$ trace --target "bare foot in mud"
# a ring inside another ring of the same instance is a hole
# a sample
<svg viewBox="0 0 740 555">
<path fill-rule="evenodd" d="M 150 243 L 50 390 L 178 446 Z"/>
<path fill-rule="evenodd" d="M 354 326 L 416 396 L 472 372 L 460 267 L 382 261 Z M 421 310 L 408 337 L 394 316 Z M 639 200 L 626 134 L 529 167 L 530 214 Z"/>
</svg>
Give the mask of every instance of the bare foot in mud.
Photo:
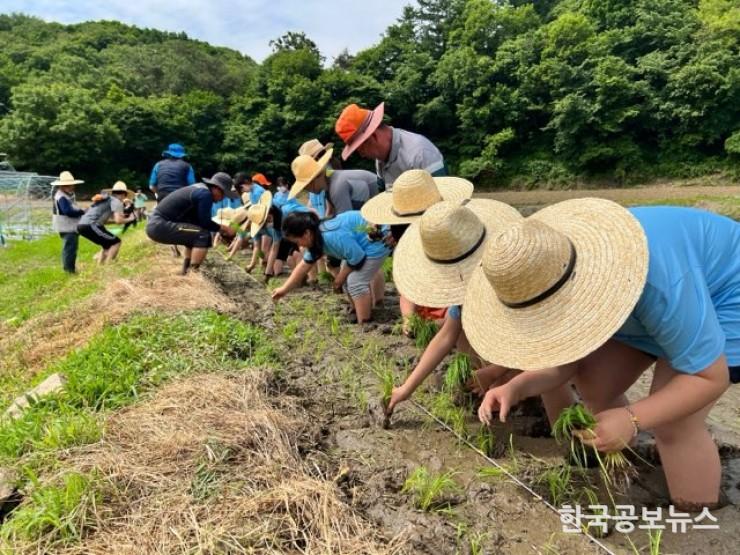
<svg viewBox="0 0 740 555">
<path fill-rule="evenodd" d="M 495 365 L 489 365 L 477 370 L 474 375 L 466 384 L 467 388 L 475 394 L 481 397 L 492 387 L 506 383 L 519 372 L 510 369 Z"/>
</svg>

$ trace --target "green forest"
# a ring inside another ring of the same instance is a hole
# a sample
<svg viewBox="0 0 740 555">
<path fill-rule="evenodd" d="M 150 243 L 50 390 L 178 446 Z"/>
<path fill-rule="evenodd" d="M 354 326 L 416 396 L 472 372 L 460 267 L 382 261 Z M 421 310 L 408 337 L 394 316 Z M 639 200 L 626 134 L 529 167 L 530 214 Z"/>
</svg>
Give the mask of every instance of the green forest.
<svg viewBox="0 0 740 555">
<path fill-rule="evenodd" d="M 273 53 L 260 64 L 237 52 L 174 34 L 107 21 L 62 25 L 18 14 L 0 16 L 0 148 L 19 169 L 54 175 L 64 168 L 97 185 L 120 179 L 142 184 L 166 144 L 177 141 L 185 144 L 197 173 L 260 171 L 272 176 L 290 175 L 289 165 L 300 143 L 312 137 L 337 142 L 332 126 L 341 109 L 352 101 L 371 108 L 385 100 L 388 123 L 425 134 L 440 147 L 452 172 L 482 185 L 528 187 L 566 185 L 576 180 L 604 180 L 622 185 L 655 178 L 693 177 L 719 172 L 737 179 L 740 173 L 740 4 L 735 0 L 420 0 L 391 25 L 375 45 L 353 55 L 346 52 L 329 61 L 303 32 L 289 32 L 270 43 Z M 356 156 L 348 165 L 364 165 Z"/>
</svg>

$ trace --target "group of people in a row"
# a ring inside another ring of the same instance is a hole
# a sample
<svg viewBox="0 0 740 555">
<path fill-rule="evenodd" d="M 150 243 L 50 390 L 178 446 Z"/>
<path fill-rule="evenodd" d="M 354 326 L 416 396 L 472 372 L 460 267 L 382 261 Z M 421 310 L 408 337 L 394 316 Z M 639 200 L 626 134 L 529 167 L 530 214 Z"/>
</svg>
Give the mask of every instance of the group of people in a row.
<svg viewBox="0 0 740 555">
<path fill-rule="evenodd" d="M 274 195 L 254 178 L 236 184 L 226 173 L 173 192 L 157 205 L 146 228 L 152 240 L 186 247 L 185 269 L 199 266 L 213 241 L 212 232 L 230 240 L 240 233 L 265 253 L 265 273 L 273 274 L 293 256 L 291 276 L 271 294 L 276 302 L 301 284 L 323 259 L 333 273 L 335 289 L 348 293 L 358 323 L 367 322 L 383 296 L 383 260 L 393 255 L 393 278 L 401 297 L 401 313 L 405 319 L 415 312 L 444 322 L 403 384 L 394 389 L 386 410 L 389 416 L 455 348 L 470 354 L 478 369 L 470 386 L 483 397 L 478 416 L 488 424 L 496 411 L 504 421 L 513 405 L 527 397 L 541 396 L 551 422 L 574 400 L 574 390 L 597 417 L 593 437 L 583 439 L 602 451 L 621 450 L 643 429 L 654 433 L 673 503 L 682 506 L 714 506 L 719 501 L 721 469 L 718 451 L 705 423 L 709 410 L 730 384 L 740 382 L 740 224 L 728 218 L 698 209 L 661 206 L 626 208 L 602 199 L 575 199 L 553 205 L 525 218 L 515 208 L 494 200 L 472 198 L 473 185 L 465 179 L 447 176 L 442 154 L 427 138 L 383 124 L 383 104 L 370 111 L 351 105 L 340 114 L 335 129 L 344 142 L 343 160 L 354 152 L 376 161 L 376 173 L 338 169 L 331 146 L 312 140 L 302 146 L 292 165 L 295 180 L 289 190 L 283 185 Z M 653 364 L 655 368 L 650 394 L 630 403 L 624 393 Z M 242 192 L 244 207 L 211 213 L 213 203 Z M 304 194 L 323 196 L 301 203 Z"/>
</svg>

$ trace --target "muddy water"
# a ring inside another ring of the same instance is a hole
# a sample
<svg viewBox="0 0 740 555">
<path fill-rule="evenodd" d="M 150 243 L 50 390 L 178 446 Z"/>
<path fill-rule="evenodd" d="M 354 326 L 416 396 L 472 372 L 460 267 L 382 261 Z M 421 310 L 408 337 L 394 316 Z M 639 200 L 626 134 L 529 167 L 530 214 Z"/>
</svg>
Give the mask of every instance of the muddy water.
<svg viewBox="0 0 740 555">
<path fill-rule="evenodd" d="M 284 394 L 298 398 L 311 417 L 299 449 L 322 476 L 334 477 L 350 504 L 375 525 L 387 540 L 405 538 L 404 553 L 452 554 L 461 553 L 606 553 L 583 536 L 562 533 L 559 516 L 522 488 L 504 478 L 481 478 L 477 472 L 489 463 L 456 440 L 409 403 L 403 404 L 394 416 L 391 429 L 382 429 L 367 409 L 379 395 L 377 380 L 366 364 L 378 349 L 385 360 L 400 369 L 411 366 L 418 351 L 404 338 L 392 334 L 391 326 L 398 317 L 392 289 L 377 323 L 363 333 L 343 321 L 341 300 L 326 290 L 302 289 L 275 309 L 263 289 L 236 266 L 214 257 L 206 271 L 239 306 L 238 316 L 269 329 L 281 353 L 282 362 L 272 392 L 277 405 Z M 516 476 L 531 485 L 543 471 L 563 461 L 563 450 L 547 434 L 542 415 L 530 410 L 505 425 L 495 425 L 497 461 L 512 469 Z M 712 513 L 719 518 L 720 531 L 699 531 L 664 535 L 661 553 L 739 553 L 740 511 L 733 505 Z M 410 495 L 401 491 L 409 472 L 422 465 L 434 473 L 450 472 L 459 489 L 445 498 L 449 506 L 444 512 L 423 512 L 416 509 Z M 640 476 L 624 502 L 653 507 L 667 500 L 661 469 L 642 466 Z M 601 540 L 615 553 L 634 553 L 622 534 L 614 533 Z M 726 457 L 726 491 L 735 490 L 729 497 L 736 500 L 737 459 Z M 648 546 L 648 533 L 642 530 L 630 535 L 638 549 Z M 640 453 L 652 461 L 654 452 L 647 441 Z M 336 314 L 341 326 L 332 330 L 325 319 Z M 472 407 L 466 421 L 470 430 L 477 426 Z M 545 495 L 544 486 L 534 488 Z"/>
</svg>

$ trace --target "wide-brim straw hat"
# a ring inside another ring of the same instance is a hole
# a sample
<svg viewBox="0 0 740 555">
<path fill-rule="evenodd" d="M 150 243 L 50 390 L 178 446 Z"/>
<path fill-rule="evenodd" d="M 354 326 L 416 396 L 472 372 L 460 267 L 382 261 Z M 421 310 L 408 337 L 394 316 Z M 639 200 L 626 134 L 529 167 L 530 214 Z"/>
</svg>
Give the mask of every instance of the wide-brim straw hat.
<svg viewBox="0 0 740 555">
<path fill-rule="evenodd" d="M 405 171 L 394 183 L 392 191 L 380 193 L 367 201 L 361 208 L 362 215 L 368 222 L 381 225 L 404 224 L 411 223 L 419 219 L 428 208 L 441 201 L 460 201 L 472 197 L 474 186 L 470 181 L 457 177 L 433 177 L 428 171 L 417 169 Z"/>
<path fill-rule="evenodd" d="M 486 199 L 468 199 L 461 201 L 442 201 L 429 208 L 419 221 L 411 225 L 400 240 L 394 252 L 393 280 L 402 295 L 418 305 L 443 308 L 463 303 L 467 284 L 475 268 L 479 265 L 488 241 L 504 228 L 522 219 L 521 215 L 515 208 L 498 201 Z"/>
<path fill-rule="evenodd" d="M 271 192 L 267 191 L 261 195 L 258 203 L 250 206 L 248 210 L 248 216 L 251 224 L 250 229 L 250 236 L 255 237 L 264 226 L 266 224 L 269 214 L 270 208 L 272 204 L 273 196 Z"/>
<path fill-rule="evenodd" d="M 637 303 L 645 284 L 649 257 L 646 236 L 638 221 L 628 210 L 609 200 L 588 198 L 569 200 L 548 207 L 498 233 L 488 244 L 480 267 L 473 272 L 465 297 L 462 323 L 470 344 L 484 360 L 504 366 L 524 370 L 535 370 L 567 364 L 581 359 L 601 346 L 619 330 Z"/>
<path fill-rule="evenodd" d="M 298 152 L 299 156 L 302 155 L 307 155 L 317 160 L 317 156 L 322 155 L 328 150 L 333 148 L 333 143 L 322 144 L 319 140 L 314 138 L 309 140 L 305 142 L 299 147 Z"/>
<path fill-rule="evenodd" d="M 245 229 L 247 224 L 248 216 L 247 210 L 243 207 L 237 208 L 236 209 L 227 207 L 218 209 L 216 215 L 211 219 L 216 223 L 220 225 L 225 225 L 236 229 L 237 228 Z"/>
<path fill-rule="evenodd" d="M 131 199 L 135 196 L 134 192 L 128 189 L 126 184 L 122 181 L 117 181 L 112 188 L 108 189 L 103 189 L 102 191 L 109 194 L 115 193 L 119 193 L 123 192 L 126 193 L 127 198 Z"/>
<path fill-rule="evenodd" d="M 333 154 L 333 149 L 331 147 L 317 160 L 308 155 L 300 155 L 294 159 L 291 165 L 291 169 L 296 180 L 291 187 L 289 194 L 289 199 L 295 198 L 301 192 L 326 168 Z"/>
<path fill-rule="evenodd" d="M 85 182 L 83 180 L 79 180 L 74 178 L 71 172 L 67 171 L 62 171 L 60 174 L 58 179 L 51 182 L 51 186 L 73 186 L 78 184 L 82 184 Z"/>
</svg>

